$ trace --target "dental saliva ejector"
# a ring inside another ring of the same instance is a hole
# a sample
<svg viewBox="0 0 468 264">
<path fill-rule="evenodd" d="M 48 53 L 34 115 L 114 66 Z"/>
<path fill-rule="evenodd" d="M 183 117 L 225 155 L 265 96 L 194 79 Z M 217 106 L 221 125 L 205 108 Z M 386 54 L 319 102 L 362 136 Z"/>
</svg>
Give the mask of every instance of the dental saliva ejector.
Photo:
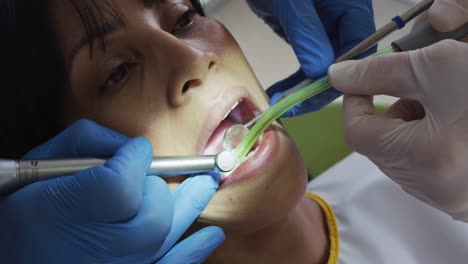
<svg viewBox="0 0 468 264">
<path fill-rule="evenodd" d="M 63 159 L 42 159 L 20 160 L 12 160 L 0 159 L 0 195 L 7 195 L 29 184 L 39 181 L 60 177 L 60 176 L 71 175 L 94 166 L 102 165 L 108 160 L 103 158 L 67 158 Z M 192 156 L 164 157 L 154 157 L 147 175 L 154 175 L 162 177 L 166 177 L 199 173 L 214 171 L 225 173 L 229 172 L 235 168 L 237 161 L 236 157 L 229 151 L 223 151 L 216 155 Z"/>
</svg>

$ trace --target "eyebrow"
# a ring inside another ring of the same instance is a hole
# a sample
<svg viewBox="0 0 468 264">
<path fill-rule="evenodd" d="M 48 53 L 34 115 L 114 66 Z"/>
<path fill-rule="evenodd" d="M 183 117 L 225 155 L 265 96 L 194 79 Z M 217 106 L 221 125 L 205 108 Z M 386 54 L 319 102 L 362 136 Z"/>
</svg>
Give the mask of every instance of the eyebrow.
<svg viewBox="0 0 468 264">
<path fill-rule="evenodd" d="M 118 21 L 112 20 L 111 22 L 107 21 L 97 26 L 96 30 L 88 33 L 86 32 L 80 37 L 78 42 L 74 45 L 72 47 L 70 51 L 67 56 L 69 64 L 71 65 L 75 57 L 80 50 L 85 47 L 89 45 L 93 41 L 99 38 L 103 39 L 107 36 L 123 28 L 125 25 Z"/>
</svg>

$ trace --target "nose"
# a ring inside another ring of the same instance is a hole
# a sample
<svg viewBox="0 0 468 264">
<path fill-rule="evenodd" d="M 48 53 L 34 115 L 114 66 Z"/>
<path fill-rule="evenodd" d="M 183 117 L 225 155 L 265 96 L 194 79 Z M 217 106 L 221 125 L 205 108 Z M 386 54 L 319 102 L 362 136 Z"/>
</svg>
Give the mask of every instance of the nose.
<svg viewBox="0 0 468 264">
<path fill-rule="evenodd" d="M 219 59 L 216 53 L 209 51 L 204 51 L 185 43 L 178 43 L 184 47 L 178 46 L 179 50 L 178 54 L 174 54 L 172 60 L 176 60 L 169 84 L 168 90 L 169 101 L 172 107 L 179 107 L 189 102 L 191 97 L 192 90 L 202 86 L 210 71 L 213 71 L 217 64 Z"/>
</svg>

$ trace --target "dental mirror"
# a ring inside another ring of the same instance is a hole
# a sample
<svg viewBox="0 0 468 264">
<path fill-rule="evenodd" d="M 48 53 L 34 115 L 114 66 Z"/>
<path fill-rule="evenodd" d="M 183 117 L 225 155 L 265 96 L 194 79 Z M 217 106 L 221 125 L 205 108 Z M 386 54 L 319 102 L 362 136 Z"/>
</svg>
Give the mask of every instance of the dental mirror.
<svg viewBox="0 0 468 264">
<path fill-rule="evenodd" d="M 229 151 L 230 151 L 236 148 L 237 146 L 249 131 L 249 129 L 245 126 L 241 124 L 235 124 L 228 128 L 224 135 L 223 142 L 223 146 L 224 150 Z"/>
<path fill-rule="evenodd" d="M 258 115 L 246 124 L 245 125 L 239 124 L 235 124 L 226 130 L 223 140 L 223 149 L 229 151 L 234 150 L 241 141 L 247 134 L 250 130 L 248 128 L 254 124 L 257 120 L 259 120 L 263 113 L 259 115 Z"/>
</svg>

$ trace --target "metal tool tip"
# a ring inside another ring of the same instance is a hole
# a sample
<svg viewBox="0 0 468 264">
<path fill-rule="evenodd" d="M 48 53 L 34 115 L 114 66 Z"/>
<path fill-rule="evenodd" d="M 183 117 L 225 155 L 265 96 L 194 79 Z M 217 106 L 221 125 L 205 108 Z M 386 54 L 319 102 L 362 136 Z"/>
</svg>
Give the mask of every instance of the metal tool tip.
<svg viewBox="0 0 468 264">
<path fill-rule="evenodd" d="M 228 172 L 234 169 L 237 163 L 237 159 L 233 153 L 229 151 L 223 151 L 217 155 L 216 162 L 217 166 L 221 172 Z"/>
</svg>

